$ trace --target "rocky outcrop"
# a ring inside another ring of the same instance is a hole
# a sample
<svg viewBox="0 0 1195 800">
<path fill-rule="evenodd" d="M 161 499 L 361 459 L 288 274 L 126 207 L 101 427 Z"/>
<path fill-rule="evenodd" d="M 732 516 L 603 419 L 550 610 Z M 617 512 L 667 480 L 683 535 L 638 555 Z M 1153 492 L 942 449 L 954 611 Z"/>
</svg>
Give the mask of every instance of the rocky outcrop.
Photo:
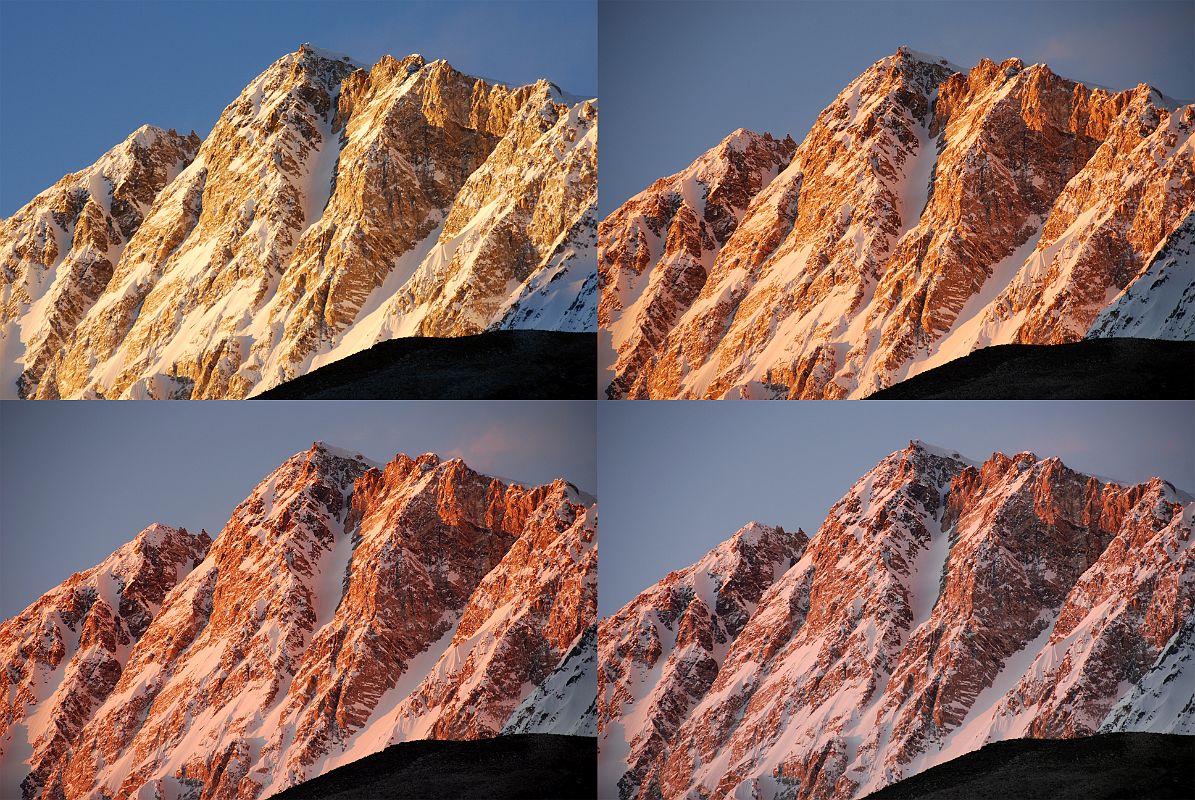
<svg viewBox="0 0 1195 800">
<path fill-rule="evenodd" d="M 539 688 L 517 707 L 502 729 L 501 735 L 552 732 L 569 735 L 593 737 L 597 735 L 596 709 L 597 697 L 597 623 L 589 626 L 575 641 L 550 675 L 540 684 Z"/>
<path fill-rule="evenodd" d="M 50 370 L 43 396 L 53 398 L 52 369 L 86 314 L 109 287 L 116 265 L 161 191 L 194 159 L 201 140 L 193 132 L 189 137 L 144 125 L 88 168 L 66 176 L 0 224 L 0 268 L 3 272 L 0 288 L 0 386 L 4 387 L 0 397 L 33 396 Z"/>
<path fill-rule="evenodd" d="M 571 106 L 557 88 L 545 81 L 537 83 L 486 162 L 470 176 L 451 207 L 436 245 L 404 289 L 389 302 L 388 317 L 401 321 L 401 330 L 429 336 L 468 335 L 493 327 L 524 327 L 514 322 L 535 320 L 563 330 L 594 330 L 583 326 L 593 317 L 572 306 L 580 295 L 595 301 L 592 271 L 592 209 L 596 199 L 596 101 L 583 101 Z M 553 317 L 531 311 L 536 292 L 564 305 Z M 546 292 L 552 282 L 571 288 Z"/>
<path fill-rule="evenodd" d="M 192 536 L 187 531 L 156 524 L 149 527 L 94 568 L 73 575 L 20 614 L 0 625 L 0 654 L 4 667 L 0 674 L 0 774 L 6 780 L 0 787 L 5 797 L 39 797 L 54 768 L 69 758 L 75 741 L 92 715 L 108 700 L 123 674 L 131 653 L 150 627 L 161 607 L 178 582 L 203 560 L 212 541 L 205 532 Z"/>
<path fill-rule="evenodd" d="M 604 742 L 601 770 L 602 790 L 623 797 L 729 797 L 856 798 L 996 740 L 1022 737 L 1067 738 L 1094 734 L 1110 718 L 1132 731 L 1189 725 L 1189 691 L 1161 688 L 1159 672 L 1172 673 L 1183 661 L 1180 631 L 1195 611 L 1195 553 L 1190 546 L 1195 503 L 1159 478 L 1130 488 L 1078 473 L 1052 458 L 996 454 L 983 464 L 916 442 L 880 462 L 840 500 L 794 564 L 769 586 L 727 649 L 711 657 L 704 689 L 686 696 L 678 722 L 669 722 L 670 736 L 659 737 L 661 713 L 649 713 L 651 696 L 628 694 L 618 719 L 599 718 Z M 643 674 L 652 668 L 650 653 L 626 647 L 603 658 L 603 674 Z M 637 608 L 663 609 L 671 576 L 636 599 L 603 626 Z M 638 767 L 635 742 L 656 735 L 658 767 L 648 773 Z M 1124 704 L 1154 711 L 1136 714 Z"/>
<path fill-rule="evenodd" d="M 9 317 L 22 316 L 21 334 L 5 329 L 5 364 L 21 397 L 242 398 L 391 337 L 417 335 L 461 335 L 501 326 L 583 330 L 595 313 L 596 276 L 589 237 L 596 194 L 596 103 L 568 97 L 546 81 L 516 88 L 464 75 L 443 61 L 385 56 L 368 70 L 347 58 L 306 45 L 273 63 L 225 109 L 207 139 L 179 140 L 177 165 L 130 178 L 143 204 L 135 225 L 121 233 L 119 250 L 104 251 L 109 265 L 72 301 L 70 325 L 56 324 L 34 300 L 41 284 L 66 280 L 56 254 L 70 224 L 54 235 L 33 230 L 49 202 L 41 196 L 6 223 L 0 246 L 46 262 L 34 279 L 6 266 L 5 294 L 17 298 Z M 51 347 L 36 343 L 52 326 L 57 338 Z M 68 189 L 87 178 L 67 176 Z M 105 169 L 103 159 L 85 174 Z"/>
<path fill-rule="evenodd" d="M 1056 76 L 1047 66 L 983 60 L 967 73 L 940 59 L 903 49 L 871 66 L 824 110 L 781 174 L 751 189 L 743 182 L 744 209 L 731 236 L 716 249 L 679 235 L 650 247 L 626 221 L 647 205 L 667 202 L 668 180 L 657 183 L 603 221 L 601 323 L 611 331 L 616 358 L 606 393 L 611 398 L 764 398 L 831 399 L 860 397 L 989 344 L 1066 342 L 1083 338 L 1101 311 L 1133 281 L 1156 248 L 1184 221 L 1195 203 L 1192 157 L 1193 107 L 1178 107 L 1148 86 L 1114 94 Z M 672 265 L 688 253 L 704 254 L 703 269 L 689 268 L 682 301 L 656 305 L 627 292 L 649 274 L 673 285 Z M 722 144 L 695 163 L 688 173 L 715 159 Z"/>
<path fill-rule="evenodd" d="M 662 790 L 659 773 L 673 747 L 680 743 L 680 729 L 694 708 L 712 689 L 722 660 L 741 634 L 768 589 L 800 556 L 808 541 L 803 533 L 751 523 L 688 569 L 674 572 L 599 625 L 598 719 L 601 760 L 599 767 L 603 795 L 658 797 Z"/>
<path fill-rule="evenodd" d="M 1100 727 L 1100 732 L 1117 732 L 1141 730 L 1195 736 L 1195 690 L 1189 672 L 1195 664 L 1195 616 L 1188 616 L 1149 670 L 1131 690 L 1116 703 Z"/>
<path fill-rule="evenodd" d="M 490 738 L 499 734 L 514 711 L 531 692 L 524 687 L 543 684 L 580 635 L 596 618 L 597 575 L 596 510 L 587 506 L 576 489 L 562 480 L 548 486 L 542 498 L 528 506 L 523 532 L 498 565 L 483 578 L 464 609 L 452 639 L 419 685 L 390 712 L 376 717 L 362 734 L 364 740 L 379 736 L 391 742 L 415 738 L 458 739 Z M 586 706 L 594 699 L 581 697 Z"/>
<path fill-rule="evenodd" d="M 114 665 L 99 662 L 85 646 L 86 681 L 54 667 L 84 658 L 70 655 L 81 596 L 92 604 L 82 631 L 114 625 L 101 598 L 115 592 L 90 572 L 67 581 L 1 630 L 24 631 L 5 658 L 22 687 L 5 743 L 5 776 L 20 774 L 24 798 L 85 798 L 111 796 L 261 798 L 398 741 L 420 738 L 477 738 L 495 735 L 517 707 L 534 694 L 594 618 L 596 605 L 596 505 L 562 480 L 532 489 L 478 474 L 458 459 L 400 455 L 384 467 L 318 442 L 277 468 L 239 505 L 206 556 L 208 537 L 170 536 L 197 545 L 179 555 L 178 584 L 170 592 L 123 588 L 124 598 L 152 596 L 151 611 L 121 603 L 130 633 L 117 625 Z M 34 652 L 48 626 L 69 641 Z M 73 709 L 70 724 L 44 725 L 61 707 Z M 175 568 L 161 556 L 155 563 L 175 580 Z M 43 746 L 44 730 L 55 730 L 55 741 Z"/>
</svg>

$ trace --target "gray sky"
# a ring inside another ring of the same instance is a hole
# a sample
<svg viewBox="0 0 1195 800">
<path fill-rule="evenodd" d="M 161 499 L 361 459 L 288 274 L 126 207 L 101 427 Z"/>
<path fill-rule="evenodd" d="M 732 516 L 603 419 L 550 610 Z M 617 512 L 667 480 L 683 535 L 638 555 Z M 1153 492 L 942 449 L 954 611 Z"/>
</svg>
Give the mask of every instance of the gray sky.
<svg viewBox="0 0 1195 800">
<path fill-rule="evenodd" d="M 598 412 L 598 489 L 601 500 L 599 613 L 607 616 L 671 570 L 686 567 L 750 520 L 814 534 L 831 506 L 866 472 L 886 455 L 903 448 L 914 438 L 952 449 L 975 460 L 984 460 L 997 450 L 1008 454 L 1029 450 L 1041 457 L 1058 456 L 1073 469 L 1133 483 L 1159 475 L 1187 491 L 1195 490 L 1195 402 L 1005 402 L 879 401 L 809 402 L 600 402 Z"/>
<path fill-rule="evenodd" d="M 75 571 L 91 568 L 153 521 L 217 535 L 233 510 L 265 476 L 292 454 L 308 449 L 315 439 L 358 452 L 385 464 L 399 452 L 463 457 L 473 469 L 536 485 L 562 476 L 592 493 L 595 485 L 593 404 L 586 402 L 314 402 L 40 402 L 3 401 L 0 411 L 0 619 L 12 616 Z"/>
<path fill-rule="evenodd" d="M 658 178 L 679 171 L 739 126 L 801 141 L 818 115 L 857 74 L 902 45 L 944 57 L 967 70 L 984 57 L 999 61 L 1016 55 L 1028 63 L 1042 62 L 1068 78 L 1124 90 L 1144 81 L 1188 102 L 1195 98 L 1195 3 L 1185 0 L 1166 2 L 778 2 L 602 2 L 599 11 L 601 122 L 600 213 L 604 216 Z"/>
</svg>

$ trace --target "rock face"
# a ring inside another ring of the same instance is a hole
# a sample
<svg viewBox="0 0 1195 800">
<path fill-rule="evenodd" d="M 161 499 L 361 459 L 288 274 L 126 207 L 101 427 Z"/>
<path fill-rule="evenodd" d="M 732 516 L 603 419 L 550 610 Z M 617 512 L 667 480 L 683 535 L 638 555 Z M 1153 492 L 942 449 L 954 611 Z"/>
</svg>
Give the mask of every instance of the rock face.
<svg viewBox="0 0 1195 800">
<path fill-rule="evenodd" d="M 753 522 L 688 569 L 672 573 L 599 625 L 598 719 L 600 752 L 599 777 L 603 796 L 659 796 L 659 774 L 686 718 L 713 686 L 720 665 L 771 584 L 799 558 L 808 540 L 801 531 L 792 534 Z"/>
<path fill-rule="evenodd" d="M 390 301 L 388 319 L 402 322 L 395 335 L 410 331 L 423 335 L 447 336 L 475 333 L 490 327 L 508 328 L 535 327 L 565 330 L 594 330 L 596 299 L 593 204 L 596 196 L 596 103 L 590 100 L 570 105 L 553 85 L 540 81 L 509 123 L 506 134 L 481 167 L 472 173 L 457 196 L 436 245 L 405 288 Z M 518 284 L 512 292 L 507 283 Z"/>
<path fill-rule="evenodd" d="M 318 442 L 277 468 L 239 505 L 216 541 L 159 528 L 181 543 L 152 562 L 171 579 L 155 592 L 130 578 L 105 583 L 109 562 L 62 585 L 1 629 L 16 704 L 6 714 L 5 777 L 17 780 L 0 794 L 37 798 L 157 797 L 262 798 L 397 741 L 428 737 L 466 739 L 495 735 L 513 710 L 534 694 L 596 614 L 596 505 L 563 481 L 532 489 L 480 475 L 458 460 L 400 455 L 384 467 Z M 97 655 L 87 631 L 97 628 L 116 643 Z M 119 591 L 123 628 L 105 610 Z M 149 531 L 112 557 L 139 548 Z"/>
<path fill-rule="evenodd" d="M 869 67 L 822 114 L 797 148 L 773 147 L 769 159 L 752 159 L 756 170 L 727 170 L 729 142 L 775 143 L 770 138 L 739 131 L 682 173 L 657 182 L 600 223 L 601 322 L 610 332 L 615 359 L 605 393 L 611 398 L 771 398 L 830 399 L 861 397 L 990 343 L 1060 343 L 1083 338 L 1096 320 L 1145 270 L 1156 250 L 1195 210 L 1194 106 L 1179 107 L 1146 85 L 1114 94 L 1058 77 L 1045 66 L 983 60 L 967 73 L 940 59 L 903 49 Z M 703 237 L 696 223 L 706 184 L 699 176 L 712 170 L 728 173 L 734 210 L 724 238 Z M 1145 302 L 1166 304 L 1163 320 L 1180 300 L 1187 276 L 1174 276 L 1168 289 Z M 691 186 L 686 202 L 677 200 L 683 185 Z M 1187 335 L 1183 322 L 1163 324 Z M 1156 275 L 1134 295 L 1145 296 Z"/>
<path fill-rule="evenodd" d="M 1195 705 L 1189 685 L 1164 682 L 1192 657 L 1188 627 L 1195 610 L 1195 554 L 1191 539 L 1195 502 L 1159 478 L 1129 488 L 1074 472 L 1056 459 L 996 454 L 982 465 L 915 441 L 881 461 L 834 506 L 817 534 L 795 553 L 796 562 L 768 577 L 733 639 L 702 654 L 705 668 L 683 670 L 684 684 L 665 685 L 665 694 L 617 688 L 670 674 L 658 668 L 660 620 L 671 611 L 673 584 L 695 568 L 672 574 L 601 624 L 603 657 L 599 691 L 602 792 L 623 797 L 855 798 L 995 741 L 1011 738 L 1073 738 L 1100 730 L 1181 730 L 1191 726 Z"/>
<path fill-rule="evenodd" d="M 79 324 L 106 289 L 125 249 L 141 225 L 158 195 L 194 158 L 201 142 L 193 132 L 190 137 L 144 125 L 88 168 L 66 176 L 0 224 L 0 267 L 4 271 L 0 288 L 0 397 L 32 396 L 73 338 Z"/>
<path fill-rule="evenodd" d="M 596 102 L 568 97 L 547 81 L 515 88 L 464 75 L 442 61 L 385 56 L 370 69 L 306 44 L 272 64 L 227 107 L 205 140 L 142 130 L 129 141 L 153 140 L 135 149 L 127 141 L 82 173 L 68 176 L 4 223 L 0 236 L 4 264 L 3 377 L 6 395 L 45 398 L 242 398 L 385 339 L 411 335 L 462 335 L 498 327 L 591 330 L 596 311 L 596 272 L 592 246 L 596 192 Z"/>
<path fill-rule="evenodd" d="M 562 480 L 541 489 L 545 494 L 522 504 L 522 534 L 473 592 L 446 647 L 417 686 L 390 709 L 377 711 L 357 740 L 346 749 L 349 759 L 362 754 L 361 747 L 378 748 L 373 743 L 423 738 L 452 739 L 488 738 L 499 734 L 513 711 L 548 678 L 581 633 L 595 620 L 597 582 L 596 511 L 576 489 Z"/>
<path fill-rule="evenodd" d="M 1190 691 L 1195 660 L 1195 617 L 1188 617 L 1145 676 L 1113 708 L 1101 726 L 1100 732 L 1115 732 L 1141 730 L 1195 736 L 1195 692 Z M 1180 691 L 1180 687 L 1189 687 L 1186 693 Z"/>
<path fill-rule="evenodd" d="M 750 202 L 789 163 L 796 146 L 791 139 L 780 141 L 739 129 L 681 173 L 657 181 L 651 188 L 627 202 L 599 225 L 602 289 L 598 318 L 603 331 L 608 331 L 618 357 L 611 389 L 611 396 L 645 396 L 644 372 L 670 331 L 697 298 L 718 255 L 737 226 Z"/>
<path fill-rule="evenodd" d="M 70 756 L 73 743 L 94 712 L 108 700 L 134 650 L 178 581 L 203 560 L 212 541 L 205 532 L 193 537 L 185 530 L 153 524 L 94 568 L 75 574 L 17 616 L 0 624 L 0 654 L 5 668 L 0 675 L 0 693 L 5 698 L 0 708 L 0 785 L 5 797 L 39 796 L 54 766 Z"/>
</svg>

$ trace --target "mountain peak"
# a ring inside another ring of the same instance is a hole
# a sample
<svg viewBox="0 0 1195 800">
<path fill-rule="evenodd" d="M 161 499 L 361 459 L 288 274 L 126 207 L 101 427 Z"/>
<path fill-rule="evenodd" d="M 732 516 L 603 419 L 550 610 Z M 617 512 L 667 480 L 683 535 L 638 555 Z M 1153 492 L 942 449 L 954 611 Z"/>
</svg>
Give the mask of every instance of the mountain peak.
<svg viewBox="0 0 1195 800">
<path fill-rule="evenodd" d="M 318 47 L 308 42 L 303 42 L 295 53 L 300 59 L 312 57 L 328 61 L 344 62 L 358 68 L 364 68 L 362 64 L 351 57 L 345 54 Z"/>
<path fill-rule="evenodd" d="M 757 520 L 751 520 L 742 526 L 730 537 L 730 541 L 735 542 L 751 543 L 758 540 L 761 536 L 783 534 L 787 533 L 779 526 L 768 525 Z"/>
<path fill-rule="evenodd" d="M 303 43 L 297 50 L 283 54 L 275 60 L 242 91 L 239 99 L 251 99 L 255 106 L 264 100 L 268 106 L 271 94 L 294 92 L 297 87 L 312 86 L 324 92 L 334 93 L 344 78 L 362 66 L 348 56 Z"/>
<path fill-rule="evenodd" d="M 909 61 L 938 66 L 943 66 L 955 72 L 965 72 L 964 69 L 945 58 L 932 54 L 915 50 L 902 44 L 891 58 L 900 61 Z"/>
<path fill-rule="evenodd" d="M 919 439 L 912 439 L 904 449 L 892 453 L 879 462 L 877 469 L 884 465 L 894 463 L 907 463 L 915 470 L 928 469 L 929 473 L 935 475 L 947 475 L 966 467 L 979 467 L 981 463 L 963 455 L 954 449 L 929 443 Z"/>
<path fill-rule="evenodd" d="M 967 459 L 962 456 L 958 451 L 932 444 L 919 439 L 912 439 L 909 443 L 907 450 L 921 452 L 931 455 L 970 463 Z"/>
<path fill-rule="evenodd" d="M 1025 69 L 1024 61 L 1018 57 L 1011 57 L 1006 59 L 998 66 L 1005 71 L 1005 74 L 1010 76 L 1020 72 Z M 1044 71 L 1052 73 L 1046 64 L 1037 65 Z"/>
<path fill-rule="evenodd" d="M 791 136 L 786 136 L 782 139 L 777 139 L 769 132 L 760 133 L 740 126 L 724 137 L 715 149 L 720 155 L 725 155 L 731 152 L 738 153 L 743 153 L 753 146 L 765 146 L 780 142 L 795 149 L 796 144 Z"/>
<path fill-rule="evenodd" d="M 121 142 L 106 153 L 98 163 L 102 163 L 107 159 L 114 157 L 136 158 L 136 150 L 172 149 L 183 149 L 190 155 L 199 149 L 201 140 L 194 131 L 185 136 L 173 128 L 166 129 L 152 124 L 143 124 L 131 132 Z"/>
<path fill-rule="evenodd" d="M 381 466 L 358 451 L 335 446 L 322 441 L 315 441 L 309 449 L 303 453 L 299 453 L 294 457 L 309 457 L 326 458 L 357 463 L 370 467 L 378 467 Z"/>
<path fill-rule="evenodd" d="M 768 558 L 791 559 L 803 551 L 808 539 L 802 530 L 792 533 L 786 532 L 783 528 L 756 521 L 750 521 L 741 527 L 728 538 L 711 549 L 690 570 L 699 573 L 703 571 L 713 574 L 730 575 L 757 561 L 756 551 L 770 554 Z"/>
<path fill-rule="evenodd" d="M 380 70 L 382 74 L 389 75 L 412 74 L 421 70 L 429 64 L 421 54 L 410 54 L 400 59 L 388 54 L 383 54 L 374 66 L 374 70 Z"/>
<path fill-rule="evenodd" d="M 125 140 L 126 143 L 135 143 L 144 146 L 149 143 L 156 141 L 157 137 L 169 134 L 172 135 L 178 135 L 174 129 L 166 130 L 151 124 L 143 124 L 127 136 Z"/>
<path fill-rule="evenodd" d="M 438 466 L 441 462 L 441 459 L 439 455 L 433 452 L 426 452 L 413 459 L 416 464 L 421 466 L 426 465 L 432 467 Z"/>
<path fill-rule="evenodd" d="M 157 547 L 170 538 L 175 537 L 201 539 L 207 532 L 202 532 L 198 535 L 190 534 L 185 527 L 175 528 L 155 521 L 138 533 L 134 538 L 135 542 L 153 547 Z"/>
</svg>

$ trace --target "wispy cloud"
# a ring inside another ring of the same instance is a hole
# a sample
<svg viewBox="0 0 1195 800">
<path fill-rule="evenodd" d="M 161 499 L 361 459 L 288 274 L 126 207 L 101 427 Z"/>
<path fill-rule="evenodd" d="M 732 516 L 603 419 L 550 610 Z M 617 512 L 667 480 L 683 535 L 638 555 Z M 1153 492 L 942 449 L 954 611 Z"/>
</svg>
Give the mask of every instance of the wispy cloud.
<svg viewBox="0 0 1195 800">
<path fill-rule="evenodd" d="M 1083 45 L 1069 32 L 1064 31 L 1049 35 L 1043 44 L 1042 53 L 1047 62 L 1064 60 L 1068 61 L 1075 58 L 1077 54 L 1083 51 Z"/>
<path fill-rule="evenodd" d="M 457 457 L 461 458 L 474 469 L 484 472 L 500 472 L 502 464 L 520 461 L 536 449 L 535 444 L 539 437 L 533 432 L 524 430 L 516 431 L 513 424 L 493 423 L 479 433 L 472 433 L 467 439 L 459 440 L 442 455 L 450 458 Z M 519 475 L 507 475 L 511 478 L 519 478 Z"/>
</svg>

